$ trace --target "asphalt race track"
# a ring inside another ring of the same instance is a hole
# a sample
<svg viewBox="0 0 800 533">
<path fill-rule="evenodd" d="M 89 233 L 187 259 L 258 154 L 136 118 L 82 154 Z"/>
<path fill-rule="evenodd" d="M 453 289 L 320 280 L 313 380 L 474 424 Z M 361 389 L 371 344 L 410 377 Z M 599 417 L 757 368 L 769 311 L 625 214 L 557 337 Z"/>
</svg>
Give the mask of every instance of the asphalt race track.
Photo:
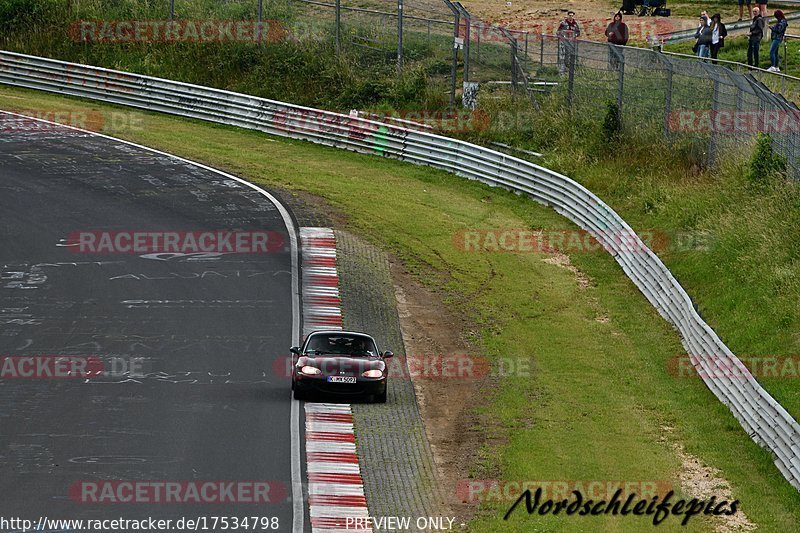
<svg viewBox="0 0 800 533">
<path fill-rule="evenodd" d="M 290 383 L 280 370 L 296 334 L 293 313 L 293 227 L 287 227 L 285 214 L 262 193 L 219 173 L 132 145 L 74 131 L 14 128 L 0 133 L 0 357 L 67 355 L 101 361 L 103 373 L 86 379 L 23 378 L 4 375 L 0 387 L 0 516 L 36 519 L 41 516 L 66 519 L 119 518 L 277 517 L 280 531 L 292 531 L 292 463 L 299 438 L 292 440 Z M 258 231 L 275 231 L 282 245 L 267 253 L 183 254 L 83 253 L 70 237 L 80 232 Z M 157 482 L 213 482 L 221 486 L 234 481 L 245 487 L 249 482 L 269 482 L 270 503 L 247 503 L 247 490 L 232 503 L 219 504 L 212 495 L 201 495 L 202 504 L 183 495 L 179 503 L 153 499 Z M 133 483 L 154 482 L 147 495 L 134 496 L 132 502 L 86 501 L 80 489 L 114 480 Z"/>
</svg>

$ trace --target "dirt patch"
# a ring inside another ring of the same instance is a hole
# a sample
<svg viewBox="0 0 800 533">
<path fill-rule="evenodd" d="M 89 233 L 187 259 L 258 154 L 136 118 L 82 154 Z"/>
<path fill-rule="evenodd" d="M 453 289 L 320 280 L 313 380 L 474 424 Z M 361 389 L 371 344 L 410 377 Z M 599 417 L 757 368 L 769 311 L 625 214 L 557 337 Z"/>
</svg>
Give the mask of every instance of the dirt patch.
<svg viewBox="0 0 800 533">
<path fill-rule="evenodd" d="M 415 377 L 414 384 L 428 439 L 432 449 L 440 483 L 441 496 L 451 515 L 456 517 L 456 525 L 467 521 L 474 515 L 474 505 L 460 502 L 457 497 L 458 482 L 469 476 L 468 468 L 476 463 L 480 447 L 486 443 L 483 433 L 475 429 L 481 422 L 473 408 L 485 402 L 485 391 L 488 379 L 426 379 Z M 399 262 L 392 260 L 391 264 L 402 334 L 407 354 L 441 356 L 471 354 L 476 351 L 459 333 L 470 330 L 466 321 L 455 316 L 441 303 L 441 298 L 416 282 Z"/>
<path fill-rule="evenodd" d="M 590 280 L 587 275 L 576 268 L 571 262 L 569 256 L 564 254 L 556 253 L 554 255 L 542 260 L 546 263 L 560 267 L 568 270 L 574 274 L 579 288 L 584 289 L 590 286 Z"/>
<path fill-rule="evenodd" d="M 734 500 L 729 482 L 722 476 L 720 471 L 703 463 L 699 458 L 686 452 L 682 444 L 672 441 L 672 447 L 681 462 L 681 469 L 679 476 L 682 490 L 690 497 L 708 501 L 714 495 L 719 502 L 725 500 L 730 501 Z M 740 507 L 734 515 L 710 516 L 714 531 L 720 533 L 745 532 L 757 530 L 757 526 L 749 520 Z M 664 440 L 672 440 L 669 436 L 674 429 L 665 425 L 660 428 L 668 435 Z"/>
<path fill-rule="evenodd" d="M 718 470 L 702 463 L 700 459 L 685 452 L 681 444 L 675 442 L 673 446 L 682 464 L 680 479 L 682 488 L 690 497 L 706 500 L 716 495 L 718 501 L 723 500 L 734 501 L 730 486 L 727 480 L 721 476 Z M 715 532 L 720 533 L 754 531 L 758 527 L 749 520 L 742 510 L 738 509 L 736 514 L 715 516 L 711 518 Z"/>
<path fill-rule="evenodd" d="M 587 0 L 579 2 L 575 0 L 511 0 L 464 0 L 463 4 L 471 13 L 484 21 L 508 27 L 512 29 L 553 35 L 556 31 L 559 23 L 565 18 L 568 11 L 573 10 L 582 28 L 583 38 L 602 42 L 606 41 L 604 30 L 622 3 L 605 0 Z M 694 18 L 664 17 L 640 17 L 628 15 L 623 18 L 629 28 L 632 41 L 645 42 L 648 35 L 692 28 L 697 24 Z"/>
</svg>

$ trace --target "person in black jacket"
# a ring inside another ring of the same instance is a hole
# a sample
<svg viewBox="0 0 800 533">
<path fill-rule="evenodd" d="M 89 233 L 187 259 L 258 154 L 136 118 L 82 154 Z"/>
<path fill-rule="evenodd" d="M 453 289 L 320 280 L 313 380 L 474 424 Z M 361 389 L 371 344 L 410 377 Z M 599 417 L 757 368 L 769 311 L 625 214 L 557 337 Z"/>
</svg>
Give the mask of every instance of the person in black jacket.
<svg viewBox="0 0 800 533">
<path fill-rule="evenodd" d="M 695 34 L 696 42 L 694 49 L 700 58 L 708 58 L 710 55 L 710 49 L 712 33 L 709 19 L 704 13 L 700 18 L 700 24 L 697 29 Z"/>
<path fill-rule="evenodd" d="M 712 60 L 712 63 L 717 64 L 713 60 L 717 59 L 719 50 L 724 47 L 724 39 L 727 35 L 727 31 L 725 26 L 721 21 L 721 17 L 720 13 L 715 13 L 711 19 L 711 34 L 710 52 Z"/>
<path fill-rule="evenodd" d="M 751 66 L 759 67 L 759 48 L 764 35 L 765 23 L 765 18 L 761 15 L 759 7 L 755 7 L 752 11 L 753 16 L 748 33 L 748 41 L 747 64 Z"/>
</svg>

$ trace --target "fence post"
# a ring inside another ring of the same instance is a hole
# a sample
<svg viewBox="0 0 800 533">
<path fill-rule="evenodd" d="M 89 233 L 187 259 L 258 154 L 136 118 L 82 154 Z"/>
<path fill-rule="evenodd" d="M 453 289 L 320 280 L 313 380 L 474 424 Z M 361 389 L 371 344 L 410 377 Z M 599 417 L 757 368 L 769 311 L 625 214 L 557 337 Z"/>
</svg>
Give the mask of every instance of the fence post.
<svg viewBox="0 0 800 533">
<path fill-rule="evenodd" d="M 459 36 L 460 20 L 460 13 L 456 11 L 454 14 L 454 18 L 455 22 L 454 27 L 453 57 L 451 73 L 451 88 L 450 103 L 451 111 L 455 106 L 455 99 L 457 79 L 458 50 L 458 46 L 456 40 Z"/>
<path fill-rule="evenodd" d="M 787 43 L 787 39 L 784 38 L 783 43 L 783 52 L 784 50 L 783 58 L 783 72 L 786 72 L 788 69 L 788 60 Z"/>
<path fill-rule="evenodd" d="M 465 84 L 469 81 L 470 67 L 470 49 L 471 27 L 471 17 L 468 12 L 464 10 L 465 25 L 464 48 L 464 68 L 463 81 Z"/>
<path fill-rule="evenodd" d="M 517 40 L 511 39 L 510 43 L 511 45 L 511 65 L 512 73 L 511 71 L 512 80 L 512 100 L 514 100 L 516 96 L 518 80 L 517 77 L 517 67 L 516 62 L 517 58 L 516 41 Z"/>
<path fill-rule="evenodd" d="M 567 94 L 568 102 L 568 108 L 572 111 L 574 100 L 574 89 L 575 67 L 577 49 L 574 42 L 568 39 L 564 39 L 563 41 L 565 45 L 565 50 L 564 50 L 566 57 L 564 58 L 567 64 L 568 72 L 568 90 Z"/>
<path fill-rule="evenodd" d="M 478 21 L 478 28 L 476 39 L 476 50 L 477 62 L 480 63 L 480 53 L 481 35 L 484 31 L 484 25 L 483 21 Z"/>
<path fill-rule="evenodd" d="M 336 0 L 335 5 L 335 46 L 336 54 L 339 55 L 341 48 L 341 0 Z"/>
<path fill-rule="evenodd" d="M 173 21 L 175 17 L 175 4 L 174 6 L 175 0 L 170 0 L 170 21 Z"/>
<path fill-rule="evenodd" d="M 258 0 L 257 15 L 257 43 L 261 44 L 262 38 L 262 28 L 263 4 L 263 0 Z"/>
<path fill-rule="evenodd" d="M 619 66 L 618 73 L 617 96 L 617 107 L 620 119 L 622 115 L 622 111 L 624 87 L 624 79 L 625 57 L 621 49 L 611 44 L 607 45 L 610 47 L 613 54 L 618 54 L 617 60 Z"/>
<path fill-rule="evenodd" d="M 672 63 L 667 61 L 667 75 L 665 97 L 664 131 L 664 137 L 669 139 L 670 133 L 670 123 L 671 109 L 673 86 L 673 70 Z"/>
<path fill-rule="evenodd" d="M 525 30 L 525 49 L 524 60 L 527 66 L 528 62 L 528 58 L 529 40 L 529 32 Z"/>
<path fill-rule="evenodd" d="M 404 20 L 403 5 L 404 0 L 398 0 L 398 39 L 397 60 L 397 64 L 398 74 L 402 74 L 403 64 L 403 24 Z"/>
<path fill-rule="evenodd" d="M 540 68 L 543 67 L 544 46 L 545 35 L 544 34 L 540 34 L 539 36 L 540 40 Z"/>
<path fill-rule="evenodd" d="M 715 129 L 712 125 L 709 137 L 708 159 L 707 163 L 710 168 L 715 163 L 716 159 L 717 142 Z M 712 123 L 717 114 L 719 107 L 718 101 L 719 89 L 719 81 L 715 78 L 713 82 L 712 104 L 711 109 Z"/>
<path fill-rule="evenodd" d="M 736 92 L 735 105 L 736 115 L 734 116 L 738 117 L 743 109 L 742 89 L 737 89 Z M 736 119 L 734 119 L 732 128 L 733 134 L 738 140 L 742 133 L 737 126 L 738 122 Z"/>
</svg>

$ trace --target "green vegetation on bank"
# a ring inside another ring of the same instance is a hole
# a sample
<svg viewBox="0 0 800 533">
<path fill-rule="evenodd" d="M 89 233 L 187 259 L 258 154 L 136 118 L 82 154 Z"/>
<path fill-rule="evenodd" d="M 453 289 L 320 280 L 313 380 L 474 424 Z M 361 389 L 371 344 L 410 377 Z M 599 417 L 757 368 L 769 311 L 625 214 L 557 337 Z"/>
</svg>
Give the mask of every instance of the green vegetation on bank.
<svg viewBox="0 0 800 533">
<path fill-rule="evenodd" d="M 299 19 L 286 1 L 265 1 L 264 20 L 277 20 L 288 29 L 297 25 L 297 31 L 262 44 L 246 40 L 195 43 L 191 42 L 82 42 L 79 21 L 163 21 L 168 19 L 167 2 L 142 2 L 138 0 L 121 0 L 113 3 L 88 0 L 0 0 L 0 47 L 7 50 L 134 72 L 323 108 L 342 110 L 385 107 L 393 109 L 444 109 L 449 103 L 447 78 L 451 72 L 447 54 L 452 48 L 452 36 L 443 45 L 435 39 L 419 38 L 410 33 L 404 47 L 407 60 L 402 76 L 398 76 L 394 51 L 347 47 L 338 57 L 334 50 L 332 20 L 323 16 Z M 256 20 L 255 2 L 220 2 L 213 0 L 177 1 L 176 12 L 181 20 L 243 20 L 251 23 Z"/>
<path fill-rule="evenodd" d="M 481 461 L 463 474 L 481 479 L 666 481 L 681 493 L 679 479 L 684 471 L 674 443 L 723 472 L 749 519 L 768 531 L 791 530 L 800 520 L 800 496 L 780 475 L 766 452 L 753 443 L 726 409 L 698 379 L 677 378 L 669 365 L 683 352 L 678 337 L 605 253 L 573 253 L 569 258 L 588 278 L 588 284 L 577 283 L 574 273 L 536 253 L 465 253 L 453 244 L 453 236 L 463 229 L 533 228 L 564 231 L 575 227 L 554 212 L 521 197 L 426 168 L 284 140 L 270 142 L 260 133 L 146 114 L 142 129 L 112 134 L 213 165 L 262 184 L 287 191 L 304 190 L 320 196 L 344 214 L 349 228 L 399 256 L 420 281 L 443 292 L 450 307 L 476 324 L 473 340 L 492 358 L 515 356 L 531 365 L 534 374 L 504 377 L 485 393 L 485 424 L 475 428 L 488 442 Z M 755 190 L 744 176 L 745 162 L 717 176 L 703 173 L 691 177 L 677 153 L 647 160 L 640 146 L 616 157 L 602 153 L 602 143 L 585 141 L 577 126 L 557 115 L 537 125 L 549 132 L 546 162 L 580 179 L 623 213 L 636 228 L 677 228 L 711 232 L 708 248 L 666 253 L 667 261 L 700 304 L 701 311 L 736 348 L 759 346 L 766 339 L 774 349 L 792 339 L 792 321 L 779 327 L 774 313 L 785 314 L 797 299 L 796 284 L 776 297 L 777 279 L 787 280 L 786 269 L 772 270 L 792 249 L 786 242 L 771 255 L 758 255 L 759 247 L 778 244 L 782 235 L 775 234 L 769 244 L 760 241 L 769 232 L 782 233 L 794 220 L 798 195 L 787 182 L 771 181 Z M 650 531 L 652 522 L 648 517 L 564 517 L 557 519 L 518 514 L 508 523 L 500 519 L 511 502 L 488 504 L 471 525 L 473 531 L 587 530 Z M 0 109 L 108 111 L 109 107 L 3 87 L 0 91 Z M 694 517 L 688 531 L 711 529 L 706 518 Z M 659 527 L 664 530 L 685 530 L 673 516 Z"/>
</svg>

